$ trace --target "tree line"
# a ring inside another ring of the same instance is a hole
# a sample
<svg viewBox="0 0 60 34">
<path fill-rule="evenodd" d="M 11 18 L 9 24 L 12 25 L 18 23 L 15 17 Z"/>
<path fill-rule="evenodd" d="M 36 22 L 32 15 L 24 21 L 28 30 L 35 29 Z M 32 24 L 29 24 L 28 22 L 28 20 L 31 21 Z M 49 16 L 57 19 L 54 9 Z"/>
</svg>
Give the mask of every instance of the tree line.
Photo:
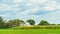
<svg viewBox="0 0 60 34">
<path fill-rule="evenodd" d="M 24 25 L 26 22 L 30 24 L 31 25 L 35 25 L 35 21 L 33 19 L 29 19 L 25 22 L 22 20 L 18 19 L 14 19 L 6 21 L 1 17 L 3 16 L 0 16 L 0 28 L 8 28 L 21 26 L 22 23 Z M 43 20 L 42 19 L 38 25 L 40 26 L 41 25 L 50 25 L 47 21 Z"/>
</svg>

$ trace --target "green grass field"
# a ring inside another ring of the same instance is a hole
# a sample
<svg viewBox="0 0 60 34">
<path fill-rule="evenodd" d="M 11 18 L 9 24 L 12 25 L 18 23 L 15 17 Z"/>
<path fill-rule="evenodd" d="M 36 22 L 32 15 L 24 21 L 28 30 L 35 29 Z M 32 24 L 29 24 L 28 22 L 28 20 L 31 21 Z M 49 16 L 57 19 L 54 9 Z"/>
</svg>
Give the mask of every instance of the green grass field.
<svg viewBox="0 0 60 34">
<path fill-rule="evenodd" d="M 60 34 L 60 29 L 0 29 L 0 34 Z"/>
</svg>

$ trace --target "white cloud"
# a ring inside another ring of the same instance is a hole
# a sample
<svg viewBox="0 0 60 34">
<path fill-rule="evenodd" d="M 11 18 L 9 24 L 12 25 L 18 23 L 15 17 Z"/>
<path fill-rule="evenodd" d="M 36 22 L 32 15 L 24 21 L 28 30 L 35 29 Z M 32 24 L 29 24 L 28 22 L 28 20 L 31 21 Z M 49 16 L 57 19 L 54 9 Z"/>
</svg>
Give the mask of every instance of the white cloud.
<svg viewBox="0 0 60 34">
<path fill-rule="evenodd" d="M 37 3 L 40 4 L 46 2 L 46 0 L 29 0 L 33 3 Z"/>
<path fill-rule="evenodd" d="M 28 6 L 32 6 L 32 3 L 28 2 L 30 3 L 25 4 Z"/>
<path fill-rule="evenodd" d="M 56 9 L 59 10 L 60 10 L 60 5 L 56 5 Z"/>
<path fill-rule="evenodd" d="M 35 8 L 28 9 L 17 14 L 17 18 L 18 16 L 22 16 L 32 14 L 37 12 L 39 12 L 37 11 L 41 9 L 39 7 L 35 7 Z"/>
<path fill-rule="evenodd" d="M 14 3 L 19 3 L 23 1 L 24 0 L 13 0 Z"/>
<path fill-rule="evenodd" d="M 5 4 L 1 4 L 0 6 L 0 10 L 8 10 L 6 11 L 11 10 L 20 10 L 20 8 L 18 8 L 18 5 L 11 5 Z"/>
<path fill-rule="evenodd" d="M 52 6 L 45 6 L 44 9 L 48 11 L 52 11 L 57 9 L 56 8 Z"/>
<path fill-rule="evenodd" d="M 10 10 L 11 7 L 7 6 L 9 5 L 3 4 L 1 5 L 0 6 L 0 10 Z"/>
<path fill-rule="evenodd" d="M 41 9 L 37 7 L 34 8 L 30 11 L 35 12 L 36 12 Z"/>
<path fill-rule="evenodd" d="M 48 1 L 47 5 L 43 8 L 48 11 L 52 11 L 56 10 L 56 8 L 57 2 L 55 1 Z"/>
</svg>

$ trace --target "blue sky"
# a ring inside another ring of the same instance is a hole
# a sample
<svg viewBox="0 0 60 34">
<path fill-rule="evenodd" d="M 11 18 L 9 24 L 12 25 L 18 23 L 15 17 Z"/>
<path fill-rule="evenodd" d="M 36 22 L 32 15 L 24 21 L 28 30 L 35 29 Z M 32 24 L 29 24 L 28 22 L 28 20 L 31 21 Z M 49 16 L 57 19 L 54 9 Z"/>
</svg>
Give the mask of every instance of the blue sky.
<svg viewBox="0 0 60 34">
<path fill-rule="evenodd" d="M 60 23 L 60 0 L 0 0 L 0 16 L 4 17 L 2 18 L 9 20 L 7 19 L 11 19 L 18 18 L 26 21 L 28 19 L 34 19 L 36 22 L 37 23 L 41 22 L 39 21 L 41 20 L 45 20 L 49 22 L 49 23 L 53 23 L 57 24 Z"/>
</svg>

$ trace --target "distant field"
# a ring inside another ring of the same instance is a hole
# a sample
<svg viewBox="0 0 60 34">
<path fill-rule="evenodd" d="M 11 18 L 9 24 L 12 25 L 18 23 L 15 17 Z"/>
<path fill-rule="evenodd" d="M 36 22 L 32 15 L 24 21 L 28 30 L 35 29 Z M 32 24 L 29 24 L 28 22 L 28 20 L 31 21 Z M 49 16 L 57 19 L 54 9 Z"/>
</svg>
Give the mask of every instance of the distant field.
<svg viewBox="0 0 60 34">
<path fill-rule="evenodd" d="M 60 34 L 60 29 L 0 29 L 0 34 Z"/>
</svg>

